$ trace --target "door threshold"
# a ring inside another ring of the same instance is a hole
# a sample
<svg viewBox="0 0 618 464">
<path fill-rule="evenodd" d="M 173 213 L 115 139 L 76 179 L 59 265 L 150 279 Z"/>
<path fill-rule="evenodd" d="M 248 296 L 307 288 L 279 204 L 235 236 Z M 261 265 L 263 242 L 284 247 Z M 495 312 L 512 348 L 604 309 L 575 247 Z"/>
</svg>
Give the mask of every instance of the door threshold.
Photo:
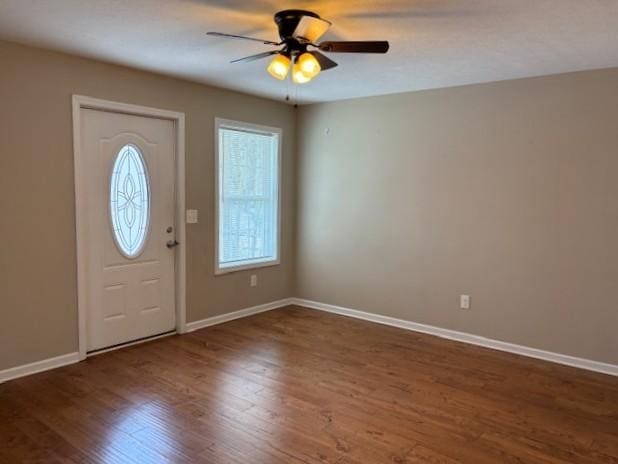
<svg viewBox="0 0 618 464">
<path fill-rule="evenodd" d="M 174 328 L 173 330 L 165 332 L 155 335 L 141 338 L 131 341 L 117 344 L 112 346 L 86 352 L 86 357 L 94 356 L 112 351 L 123 348 L 135 345 L 144 343 L 177 334 L 177 332 Z"/>
</svg>

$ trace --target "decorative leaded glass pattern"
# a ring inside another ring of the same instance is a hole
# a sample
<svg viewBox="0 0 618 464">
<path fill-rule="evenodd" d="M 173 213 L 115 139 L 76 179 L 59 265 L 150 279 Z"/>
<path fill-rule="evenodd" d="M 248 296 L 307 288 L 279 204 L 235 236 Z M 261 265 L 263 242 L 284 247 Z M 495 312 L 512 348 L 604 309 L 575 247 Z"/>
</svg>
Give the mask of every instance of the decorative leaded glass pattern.
<svg viewBox="0 0 618 464">
<path fill-rule="evenodd" d="M 150 218 L 150 202 L 149 181 L 145 162 L 139 150 L 136 146 L 129 144 L 121 148 L 115 159 L 110 181 L 110 213 L 113 235 L 119 251 L 127 258 L 136 258 L 142 251 L 147 238 Z"/>
</svg>

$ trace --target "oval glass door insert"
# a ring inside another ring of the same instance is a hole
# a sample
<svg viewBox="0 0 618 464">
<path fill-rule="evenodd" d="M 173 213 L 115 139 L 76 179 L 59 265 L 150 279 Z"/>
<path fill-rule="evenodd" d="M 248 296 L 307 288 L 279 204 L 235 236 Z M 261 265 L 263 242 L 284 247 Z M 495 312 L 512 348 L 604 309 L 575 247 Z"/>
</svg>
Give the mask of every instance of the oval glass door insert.
<svg viewBox="0 0 618 464">
<path fill-rule="evenodd" d="M 149 180 L 146 166 L 143 158 L 139 150 L 135 145 L 127 144 L 120 149 L 114 162 L 110 182 L 110 213 L 113 236 L 120 252 L 129 259 L 133 259 L 139 256 L 142 252 L 147 239 L 150 219 L 150 199 Z"/>
</svg>

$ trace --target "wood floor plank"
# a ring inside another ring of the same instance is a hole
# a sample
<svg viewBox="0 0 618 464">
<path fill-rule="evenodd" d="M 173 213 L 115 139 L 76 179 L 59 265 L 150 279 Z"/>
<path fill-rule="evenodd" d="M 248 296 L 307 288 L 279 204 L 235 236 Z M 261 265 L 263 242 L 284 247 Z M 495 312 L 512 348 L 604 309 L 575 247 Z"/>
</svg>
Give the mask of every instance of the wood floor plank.
<svg viewBox="0 0 618 464">
<path fill-rule="evenodd" d="M 291 306 L 183 335 L 165 338 L 92 357 L 87 361 L 0 385 L 0 463 L 160 463 L 257 464 L 290 463 L 373 464 L 389 463 L 478 464 L 503 463 L 561 464 L 618 463 L 618 379 L 612 377 L 326 313 Z"/>
</svg>

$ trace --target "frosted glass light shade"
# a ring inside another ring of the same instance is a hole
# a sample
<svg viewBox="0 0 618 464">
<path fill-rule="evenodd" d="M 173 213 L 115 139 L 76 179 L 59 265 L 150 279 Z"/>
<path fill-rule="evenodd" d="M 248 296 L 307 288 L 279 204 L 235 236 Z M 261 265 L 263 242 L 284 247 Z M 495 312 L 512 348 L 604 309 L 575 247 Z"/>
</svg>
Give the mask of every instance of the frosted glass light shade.
<svg viewBox="0 0 618 464">
<path fill-rule="evenodd" d="M 289 57 L 281 54 L 278 54 L 270 63 L 267 70 L 272 76 L 279 80 L 285 79 L 289 71 L 291 62 Z"/>
<path fill-rule="evenodd" d="M 293 82 L 297 84 L 303 84 L 309 82 L 311 79 L 311 77 L 306 75 L 302 70 L 300 65 L 298 62 L 293 65 L 292 76 Z"/>
<path fill-rule="evenodd" d="M 307 77 L 312 78 L 316 76 L 321 71 L 321 67 L 319 63 L 316 59 L 312 54 L 305 52 L 298 58 L 297 62 L 301 70 Z"/>
</svg>

